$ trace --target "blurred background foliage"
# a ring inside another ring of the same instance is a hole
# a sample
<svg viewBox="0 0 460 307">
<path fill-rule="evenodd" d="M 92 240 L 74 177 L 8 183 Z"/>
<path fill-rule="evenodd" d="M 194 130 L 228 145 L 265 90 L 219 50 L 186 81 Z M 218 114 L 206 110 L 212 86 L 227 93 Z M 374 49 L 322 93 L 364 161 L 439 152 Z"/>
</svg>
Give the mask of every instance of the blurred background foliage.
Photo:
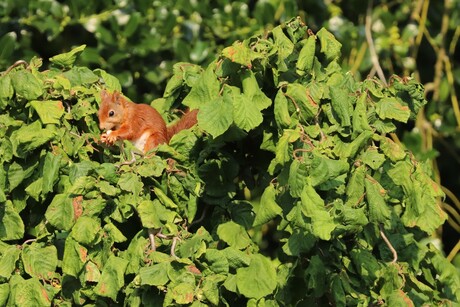
<svg viewBox="0 0 460 307">
<path fill-rule="evenodd" d="M 402 77 L 414 77 L 424 84 L 429 103 L 414 122 L 402 127 L 391 137 L 409 148 L 417 159 L 432 161 L 433 176 L 443 187 L 445 193 L 444 208 L 449 215 L 448 223 L 434 236 L 441 243 L 448 258 L 460 267 L 460 175 L 460 110 L 457 93 L 460 87 L 460 0 L 394 0 L 390 1 L 334 0 L 277 0 L 245 1 L 215 0 L 156 0 L 102 0 L 96 1 L 74 0 L 3 0 L 0 4 L 0 71 L 4 71 L 18 60 L 28 61 L 35 56 L 42 57 L 46 66 L 50 57 L 82 44 L 88 45 L 79 59 L 78 65 L 103 69 L 120 79 L 125 94 L 136 102 L 147 102 L 162 96 L 167 81 L 172 74 L 172 65 L 181 61 L 207 65 L 223 47 L 265 31 L 298 15 L 314 33 L 324 26 L 342 43 L 343 69 L 353 73 L 358 80 L 375 75 L 391 83 L 391 75 L 396 74 Z"/>
</svg>

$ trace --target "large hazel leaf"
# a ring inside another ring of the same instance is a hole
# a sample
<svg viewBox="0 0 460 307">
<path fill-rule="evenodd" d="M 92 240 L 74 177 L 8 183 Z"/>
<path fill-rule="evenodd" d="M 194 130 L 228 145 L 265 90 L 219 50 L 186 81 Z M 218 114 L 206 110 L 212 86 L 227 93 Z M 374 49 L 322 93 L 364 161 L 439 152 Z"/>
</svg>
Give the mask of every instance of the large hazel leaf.
<svg viewBox="0 0 460 307">
<path fill-rule="evenodd" d="M 369 221 L 376 223 L 384 223 L 388 221 L 391 212 L 390 209 L 386 203 L 385 198 L 386 192 L 384 188 L 380 184 L 380 183 L 370 176 L 368 175 L 364 181 L 366 190 L 366 198 L 368 203 L 369 215 Z"/>
<path fill-rule="evenodd" d="M 16 264 L 20 257 L 21 251 L 19 247 L 15 245 L 9 245 L 9 246 L 2 250 L 2 252 L 0 264 L 0 277 L 7 279 L 9 279 L 13 273 L 16 267 Z"/>
<path fill-rule="evenodd" d="M 252 242 L 247 232 L 244 227 L 232 221 L 230 221 L 219 225 L 217 229 L 217 233 L 220 239 L 227 243 L 231 247 L 239 249 L 243 249 L 249 246 Z"/>
<path fill-rule="evenodd" d="M 62 269 L 63 273 L 76 277 L 79 275 L 85 264 L 88 258 L 88 250 L 77 242 L 71 237 L 66 237 L 64 251 L 62 262 Z"/>
<path fill-rule="evenodd" d="M 119 290 L 123 287 L 125 283 L 124 276 L 125 270 L 128 264 L 128 260 L 112 255 L 105 264 L 103 268 L 100 280 L 94 289 L 94 293 L 101 296 L 110 298 L 115 301 L 116 301 Z"/>
<path fill-rule="evenodd" d="M 320 196 L 315 190 L 311 184 L 307 183 L 304 187 L 301 196 L 301 209 L 303 214 L 311 219 L 312 229 L 313 234 L 323 240 L 330 240 L 332 232 L 337 226 L 333 218 L 326 209 L 325 204 L 323 200 Z"/>
<path fill-rule="evenodd" d="M 45 217 L 50 224 L 56 228 L 62 230 L 70 230 L 73 225 L 75 221 L 74 199 L 70 195 L 66 194 L 56 194 L 47 209 L 45 213 Z"/>
<path fill-rule="evenodd" d="M 26 156 L 32 152 L 38 147 L 42 145 L 55 137 L 55 132 L 50 129 L 42 129 L 42 124 L 38 120 L 29 125 L 26 125 L 12 132 L 10 139 L 14 155 L 21 158 Z"/>
<path fill-rule="evenodd" d="M 21 239 L 24 235 L 25 227 L 20 215 L 15 209 L 12 202 L 8 199 L 6 202 L 0 205 L 0 240 L 7 241 L 12 240 L 16 240 Z"/>
<path fill-rule="evenodd" d="M 64 109 L 63 105 L 61 101 L 51 101 L 53 100 L 45 101 L 39 101 L 35 100 L 30 102 L 30 103 L 33 108 L 37 113 L 39 115 L 40 119 L 43 124 L 59 124 L 61 118 L 64 113 Z"/>
<path fill-rule="evenodd" d="M 252 258 L 249 267 L 245 268 L 241 268 L 237 270 L 236 279 L 236 284 L 239 292 L 247 298 L 252 298 L 259 299 L 273 293 L 277 285 L 277 278 L 276 271 L 272 262 L 267 258 L 259 254 L 252 255 Z"/>
<path fill-rule="evenodd" d="M 258 83 L 255 75 L 252 70 L 247 69 L 242 72 L 241 77 L 242 89 L 245 96 L 248 97 L 251 102 L 257 106 L 258 110 L 262 110 L 268 108 L 272 103 L 271 99 L 267 97 L 265 93 L 261 89 L 260 85 Z"/>
<path fill-rule="evenodd" d="M 192 88 L 189 93 L 182 102 L 185 105 L 193 109 L 199 108 L 200 110 L 199 114 L 203 113 L 202 112 L 202 107 L 210 103 L 217 98 L 220 90 L 220 83 L 217 78 L 215 74 L 213 65 L 210 65 L 202 74 L 200 78 Z"/>
<path fill-rule="evenodd" d="M 86 47 L 86 45 L 81 45 L 77 47 L 66 53 L 61 54 L 51 57 L 49 60 L 53 63 L 60 66 L 65 68 L 67 67 L 71 67 L 74 63 L 76 59 L 77 55 L 79 55 Z"/>
<path fill-rule="evenodd" d="M 198 119 L 198 125 L 203 129 L 209 133 L 215 138 L 223 134 L 229 128 L 233 121 L 233 103 L 232 99 L 230 95 L 224 95 L 213 100 L 209 102 L 205 105 L 201 107 L 197 117 Z"/>
<path fill-rule="evenodd" d="M 20 306 L 28 307 L 45 306 L 51 306 L 51 301 L 52 297 L 50 297 L 42 284 L 38 278 L 34 277 L 28 279 L 24 279 L 19 275 L 14 275 L 10 281 L 10 301 L 15 303 L 13 305 Z"/>
<path fill-rule="evenodd" d="M 254 221 L 253 226 L 256 226 L 264 224 L 268 222 L 277 216 L 282 215 L 282 210 L 280 206 L 276 202 L 276 191 L 274 186 L 270 184 L 264 191 L 261 198 L 259 205 L 255 210 L 256 215 Z"/>
<path fill-rule="evenodd" d="M 44 86 L 43 81 L 39 79 L 29 71 L 25 70 L 19 70 L 11 73 L 11 81 L 16 93 L 20 96 L 24 97 L 27 100 L 33 100 L 39 98 L 43 93 Z"/>
<path fill-rule="evenodd" d="M 58 263 L 58 259 L 57 250 L 54 245 L 49 245 L 47 246 L 42 243 L 34 243 L 25 246 L 22 253 L 22 259 L 24 264 L 24 268 L 27 273 L 32 276 L 41 279 L 49 280 L 53 277 Z"/>
<path fill-rule="evenodd" d="M 308 74 L 312 69 L 314 61 L 316 48 L 316 37 L 315 35 L 311 35 L 304 41 L 302 49 L 300 50 L 298 59 L 296 65 L 296 71 L 299 75 L 303 75 L 307 72 Z"/>
<path fill-rule="evenodd" d="M 321 52 L 325 54 L 327 59 L 330 60 L 336 59 L 336 58 L 340 57 L 342 44 L 334 37 L 334 35 L 324 28 L 321 28 L 321 30 L 317 32 L 317 37 L 319 38 L 321 45 Z"/>
<path fill-rule="evenodd" d="M 164 286 L 170 280 L 167 273 L 170 266 L 169 262 L 163 262 L 161 263 L 155 264 L 147 267 L 143 267 L 139 269 L 140 283 L 141 285 L 160 286 Z"/>
<path fill-rule="evenodd" d="M 72 228 L 72 230 L 70 234 L 75 240 L 81 244 L 86 245 L 92 245 L 96 243 L 100 239 L 99 234 L 101 229 L 101 225 L 100 221 L 92 217 L 84 216 L 80 216 L 77 220 L 75 224 Z"/>
<path fill-rule="evenodd" d="M 408 106 L 403 104 L 395 97 L 390 97 L 379 100 L 376 104 L 376 112 L 381 119 L 394 119 L 398 121 L 406 123 L 408 120 L 411 112 Z"/>
</svg>

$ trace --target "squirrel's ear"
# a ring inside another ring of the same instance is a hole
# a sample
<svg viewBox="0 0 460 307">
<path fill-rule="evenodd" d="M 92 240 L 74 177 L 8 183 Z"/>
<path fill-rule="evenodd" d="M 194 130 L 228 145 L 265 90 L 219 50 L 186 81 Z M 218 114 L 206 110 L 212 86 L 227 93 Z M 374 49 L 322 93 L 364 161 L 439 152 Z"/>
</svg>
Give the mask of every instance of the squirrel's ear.
<svg viewBox="0 0 460 307">
<path fill-rule="evenodd" d="M 103 100 L 107 99 L 108 95 L 108 93 L 104 88 L 103 91 L 102 89 L 100 93 L 101 99 L 102 100 Z"/>
<path fill-rule="evenodd" d="M 116 91 L 114 91 L 112 95 L 112 101 L 118 104 L 122 104 L 123 103 L 123 99 L 119 99 L 121 98 L 121 96 L 120 92 Z"/>
</svg>

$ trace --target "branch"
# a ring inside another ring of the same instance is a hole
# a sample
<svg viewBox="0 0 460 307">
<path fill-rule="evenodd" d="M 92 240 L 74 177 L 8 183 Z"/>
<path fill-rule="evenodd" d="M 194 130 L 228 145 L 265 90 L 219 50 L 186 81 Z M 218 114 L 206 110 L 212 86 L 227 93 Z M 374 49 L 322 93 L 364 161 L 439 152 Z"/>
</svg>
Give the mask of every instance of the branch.
<svg viewBox="0 0 460 307">
<path fill-rule="evenodd" d="M 372 7 L 373 1 L 369 0 L 368 5 L 365 22 L 365 31 L 367 42 L 369 46 L 369 49 L 373 66 L 377 73 L 377 74 L 382 82 L 383 82 L 385 86 L 387 86 L 387 82 L 384 74 L 379 62 L 378 56 L 375 47 L 374 42 L 372 38 L 372 29 L 371 31 L 372 23 Z"/>
</svg>

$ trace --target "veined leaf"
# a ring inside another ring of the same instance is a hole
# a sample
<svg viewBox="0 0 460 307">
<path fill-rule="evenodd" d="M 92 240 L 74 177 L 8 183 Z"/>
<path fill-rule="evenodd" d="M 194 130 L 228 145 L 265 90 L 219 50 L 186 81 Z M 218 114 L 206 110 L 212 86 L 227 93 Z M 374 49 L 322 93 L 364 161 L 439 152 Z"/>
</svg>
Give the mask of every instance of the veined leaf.
<svg viewBox="0 0 460 307">
<path fill-rule="evenodd" d="M 252 242 L 247 232 L 244 227 L 231 221 L 218 225 L 217 232 L 218 236 L 231 247 L 239 249 L 243 249 L 249 246 Z"/>
<path fill-rule="evenodd" d="M 0 228 L 0 240 L 6 241 L 13 240 L 17 240 L 21 239 L 24 235 L 25 228 L 24 223 L 19 214 L 15 209 L 11 201 L 9 200 L 1 204 L 0 211 L 0 221 L 2 226 Z"/>
<path fill-rule="evenodd" d="M 252 258 L 249 267 L 245 268 L 241 268 L 237 270 L 236 279 L 236 284 L 239 292 L 247 298 L 252 298 L 259 299 L 272 293 L 276 288 L 277 283 L 276 280 L 276 271 L 271 261 L 262 255 L 257 254 L 252 256 Z"/>
<path fill-rule="evenodd" d="M 34 277 L 28 279 L 24 279 L 19 275 L 14 275 L 10 281 L 10 300 L 19 306 L 29 307 L 40 306 L 50 306 L 52 297 L 50 297 L 42 284 L 38 278 Z"/>
<path fill-rule="evenodd" d="M 30 102 L 30 103 L 39 116 L 42 123 L 45 124 L 59 124 L 60 120 L 64 113 L 64 109 L 63 105 L 61 101 L 54 101 L 50 100 L 46 101 L 40 101 L 34 100 Z"/>
<path fill-rule="evenodd" d="M 13 147 L 13 154 L 17 157 L 23 158 L 28 154 L 37 148 L 55 137 L 56 135 L 54 131 L 49 129 L 42 129 L 41 123 L 38 120 L 29 125 L 26 125 L 12 132 L 10 139 Z"/>
<path fill-rule="evenodd" d="M 313 64 L 315 55 L 316 47 L 316 36 L 314 35 L 310 35 L 305 41 L 301 50 L 300 51 L 298 59 L 296 65 L 296 72 L 300 75 L 304 75 L 306 71 L 307 73 L 312 71 Z"/>
<path fill-rule="evenodd" d="M 190 92 L 184 99 L 182 103 L 192 109 L 200 108 L 199 114 L 201 114 L 203 106 L 207 105 L 213 101 L 218 98 L 219 93 L 220 89 L 220 83 L 217 78 L 215 74 L 213 65 L 210 65 L 201 75 L 198 81 L 193 86 Z"/>
<path fill-rule="evenodd" d="M 232 102 L 233 106 L 233 119 L 236 125 L 240 128 L 246 131 L 249 131 L 257 127 L 262 123 L 263 119 L 262 115 L 256 103 L 249 97 L 245 94 L 241 94 L 239 88 L 231 86 L 232 87 L 226 86 L 224 93 L 224 99 L 228 96 L 228 100 Z"/>
<path fill-rule="evenodd" d="M 198 119 L 198 125 L 203 129 L 211 134 L 215 138 L 219 136 L 228 130 L 234 119 L 233 116 L 233 103 L 230 95 L 224 95 L 223 97 L 219 97 L 209 102 L 205 106 L 201 107 L 197 117 Z"/>
<path fill-rule="evenodd" d="M 12 84 L 16 93 L 21 96 L 30 101 L 39 98 L 43 93 L 44 86 L 43 81 L 39 79 L 29 71 L 25 70 L 19 70 L 11 73 L 10 75 Z"/>
<path fill-rule="evenodd" d="M 384 197 L 386 193 L 385 189 L 380 185 L 380 183 L 370 176 L 368 175 L 364 181 L 366 190 L 366 198 L 368 203 L 369 215 L 369 221 L 376 223 L 386 223 L 390 217 L 391 212 L 386 202 Z"/>
<path fill-rule="evenodd" d="M 24 264 L 25 271 L 30 275 L 41 279 L 50 280 L 53 276 L 56 269 L 58 262 L 57 248 L 53 245 L 46 246 L 41 243 L 33 243 L 25 246 L 22 253 L 22 257 Z"/>
<path fill-rule="evenodd" d="M 406 123 L 408 121 L 410 114 L 410 110 L 408 106 L 402 104 L 397 98 L 393 97 L 387 97 L 389 98 L 384 98 L 380 100 L 376 103 L 376 112 L 381 119 L 394 119 L 398 121 Z"/>
<path fill-rule="evenodd" d="M 305 185 L 301 195 L 301 209 L 303 214 L 308 217 L 311 218 L 313 234 L 323 240 L 330 240 L 332 231 L 338 226 L 334 222 L 333 217 L 329 213 L 326 208 L 323 200 L 315 190 L 312 185 L 308 183 Z"/>
<path fill-rule="evenodd" d="M 49 60 L 53 63 L 62 67 L 71 67 L 74 63 L 78 54 L 80 54 L 86 47 L 86 45 L 81 45 L 77 47 L 66 53 L 61 54 L 51 57 Z"/>
<path fill-rule="evenodd" d="M 125 285 L 124 276 L 125 270 L 128 264 L 128 261 L 122 258 L 112 255 L 105 264 L 103 268 L 100 280 L 94 289 L 94 293 L 101 296 L 110 298 L 115 301 L 117 297 L 119 290 Z"/>
<path fill-rule="evenodd" d="M 321 52 L 325 54 L 327 59 L 330 61 L 340 57 L 342 44 L 334 37 L 334 35 L 324 28 L 322 28 L 316 34 L 320 41 L 321 45 Z"/>
<path fill-rule="evenodd" d="M 246 69 L 248 70 L 243 70 L 241 77 L 242 86 L 243 94 L 250 99 L 252 103 L 255 104 L 260 111 L 269 107 L 272 103 L 272 102 L 261 89 L 254 74 L 252 70 Z"/>
<path fill-rule="evenodd" d="M 258 208 L 255 210 L 256 214 L 253 226 L 256 226 L 264 224 L 276 217 L 282 214 L 282 210 L 280 206 L 276 202 L 276 191 L 273 185 L 270 184 L 264 191 L 261 198 Z"/>
</svg>

